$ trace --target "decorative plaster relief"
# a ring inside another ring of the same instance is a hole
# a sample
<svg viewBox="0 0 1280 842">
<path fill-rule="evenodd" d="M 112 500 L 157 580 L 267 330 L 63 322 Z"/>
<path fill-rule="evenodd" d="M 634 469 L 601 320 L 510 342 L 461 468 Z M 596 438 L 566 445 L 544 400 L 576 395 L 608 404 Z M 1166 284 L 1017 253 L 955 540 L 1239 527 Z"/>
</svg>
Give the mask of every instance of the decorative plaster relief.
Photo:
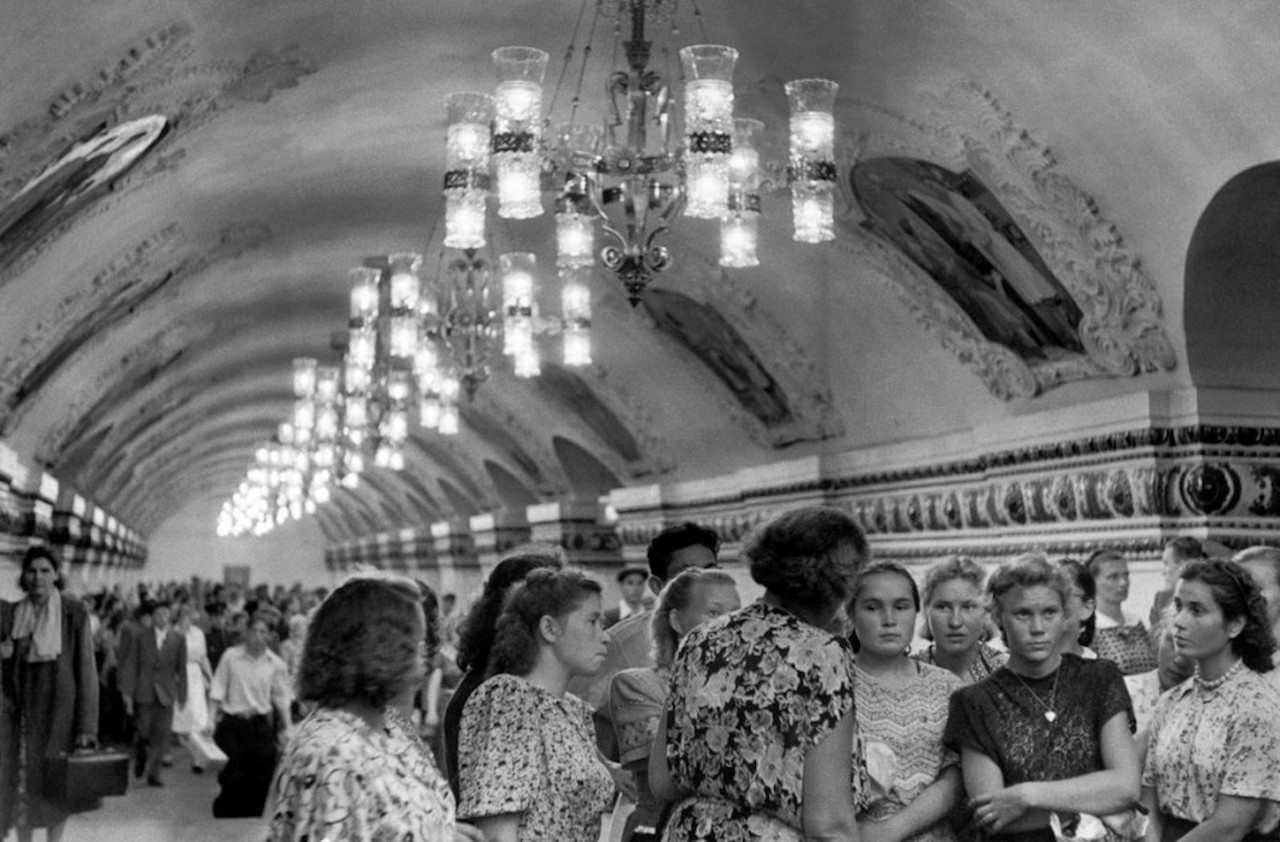
<svg viewBox="0 0 1280 842">
<path fill-rule="evenodd" d="M 1007 209 L 1038 255 L 1069 292 L 1082 313 L 1077 330 L 1085 352 L 1052 359 L 1026 359 L 987 338 L 971 318 L 920 265 L 856 219 L 857 202 L 850 191 L 845 235 L 837 238 L 838 247 L 874 268 L 890 284 L 919 320 L 982 379 L 992 393 L 1003 400 L 1033 396 L 1069 380 L 1171 370 L 1177 357 L 1164 329 L 1162 305 L 1158 292 L 1122 239 L 1117 226 L 1102 217 L 1096 202 L 1059 170 L 1054 156 L 1006 111 L 989 91 L 965 81 L 932 98 L 925 120 L 913 120 L 867 103 L 857 103 L 839 122 L 862 128 L 862 133 L 844 138 L 839 151 L 846 174 L 860 161 L 882 157 L 915 158 L 978 181 Z"/>
<path fill-rule="evenodd" d="M 167 127 L 131 170 L 118 172 L 110 182 L 110 191 L 100 190 L 33 230 L 29 239 L 15 241 L 12 255 L 0 252 L 0 287 L 30 268 L 57 240 L 86 219 L 108 212 L 136 190 L 174 170 L 186 157 L 185 143 L 193 134 L 243 102 L 265 102 L 276 90 L 296 86 L 300 78 L 314 71 L 316 66 L 293 50 L 257 54 L 244 62 L 201 61 L 191 30 L 185 23 L 163 27 L 139 39 L 112 62 L 55 96 L 45 112 L 0 134 L 0 219 L 21 191 L 75 145 L 144 115 L 156 115 Z"/>
<path fill-rule="evenodd" d="M 270 240 L 270 230 L 258 224 L 225 228 L 208 244 L 189 243 L 174 223 L 151 235 L 111 262 L 86 285 L 74 285 L 48 316 L 40 316 L 12 353 L 0 361 L 0 432 L 12 429 L 21 419 L 32 397 L 66 365 L 127 321 L 138 318 L 160 293 L 177 287 L 220 262 L 236 258 Z M 75 405 L 85 408 L 119 379 L 119 369 L 101 373 L 92 387 L 79 391 Z M 65 420 L 43 440 L 45 445 L 62 445 L 62 436 L 79 422 L 80 414 L 70 411 L 61 414 Z M 43 458 L 57 450 L 41 447 Z M 181 345 L 181 336 L 171 339 Z"/>
<path fill-rule="evenodd" d="M 727 270 L 704 260 L 686 269 L 679 292 L 655 287 L 643 303 L 656 325 L 687 351 L 696 355 L 717 383 L 707 394 L 720 396 L 720 409 L 762 445 L 777 448 L 803 441 L 818 441 L 843 435 L 844 429 L 828 386 L 807 350 L 794 340 L 759 305 L 755 296 L 735 283 Z M 665 297 L 675 297 L 669 305 L 659 306 Z M 698 307 L 705 308 L 705 315 L 698 317 Z"/>
</svg>

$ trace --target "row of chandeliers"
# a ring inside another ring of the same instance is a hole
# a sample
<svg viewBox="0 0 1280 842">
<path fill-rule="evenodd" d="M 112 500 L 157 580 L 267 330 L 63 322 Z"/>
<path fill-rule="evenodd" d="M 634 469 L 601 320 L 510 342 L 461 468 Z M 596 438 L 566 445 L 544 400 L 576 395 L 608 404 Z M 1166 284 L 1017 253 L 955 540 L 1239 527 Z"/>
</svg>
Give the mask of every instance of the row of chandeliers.
<svg viewBox="0 0 1280 842">
<path fill-rule="evenodd" d="M 554 124 L 543 116 L 543 80 L 550 56 L 537 48 L 505 47 L 492 53 L 498 79 L 495 93 L 460 92 L 447 96 L 444 238 L 434 280 L 422 279 L 423 257 L 414 253 L 393 254 L 353 269 L 349 324 L 342 366 L 321 366 L 312 358 L 295 359 L 293 414 L 270 443 L 259 448 L 245 480 L 219 513 L 218 534 L 261 534 L 328 501 L 333 484 L 355 488 L 368 453 L 377 467 L 401 471 L 413 414 L 421 427 L 448 436 L 460 431 L 459 397 L 472 397 L 489 375 L 499 342 L 517 377 L 536 377 L 542 368 L 536 336 L 560 335 L 565 366 L 590 365 L 591 278 L 598 261 L 621 281 L 632 304 L 638 304 L 653 276 L 671 266 L 670 250 L 661 241 L 678 215 L 719 221 L 721 265 L 734 268 L 756 266 L 762 180 L 758 142 L 765 128 L 759 120 L 735 117 L 732 76 L 738 53 L 732 47 L 704 44 L 679 50 L 684 80 L 683 135 L 674 136 L 673 100 L 661 74 L 648 68 L 654 45 L 646 37 L 646 24 L 674 17 L 672 0 L 599 0 L 595 15 L 611 15 L 627 69 L 611 69 L 605 80 L 610 116 L 593 126 L 577 123 L 577 110 L 593 44 L 566 49 L 563 81 L 575 53 L 582 56 L 568 122 Z M 795 241 L 814 243 L 834 239 L 834 81 L 804 78 L 785 84 L 790 110 L 788 174 Z M 560 316 L 544 315 L 538 307 L 537 260 L 531 252 L 499 256 L 500 291 L 494 295 L 487 249 L 487 208 L 492 196 L 502 219 L 527 219 L 543 215 L 542 192 L 555 192 L 556 270 L 559 282 Z M 597 228 L 607 243 L 597 248 Z"/>
</svg>

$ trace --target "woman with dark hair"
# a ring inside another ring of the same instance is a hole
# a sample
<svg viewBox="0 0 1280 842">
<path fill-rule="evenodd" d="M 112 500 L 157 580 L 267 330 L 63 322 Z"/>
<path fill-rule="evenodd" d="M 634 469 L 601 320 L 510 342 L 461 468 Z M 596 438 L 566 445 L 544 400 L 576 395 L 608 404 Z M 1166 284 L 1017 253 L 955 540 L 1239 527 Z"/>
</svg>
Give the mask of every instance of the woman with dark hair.
<svg viewBox="0 0 1280 842">
<path fill-rule="evenodd" d="M 1113 661 L 1125 675 L 1147 672 L 1157 667 L 1155 651 L 1150 634 L 1140 618 L 1129 616 L 1122 611 L 1122 603 L 1129 597 L 1130 577 L 1127 561 L 1119 551 L 1111 549 L 1100 549 L 1090 555 L 1086 564 L 1095 581 L 1096 595 L 1096 629 L 1092 647 L 1099 657 Z"/>
<path fill-rule="evenodd" d="M 28 548 L 22 559 L 19 586 L 25 595 L 0 629 L 0 669 L 4 677 L 3 693 L 11 699 L 0 722 L 0 837 L 14 826 L 20 842 L 32 840 L 34 828 L 44 828 L 50 842 L 61 839 L 70 806 L 51 797 L 45 775 L 47 760 L 80 747 L 96 745 L 99 689 L 88 611 L 82 601 L 61 592 L 63 582 L 59 558 L 46 546 Z"/>
<path fill-rule="evenodd" d="M 456 824 L 454 802 L 427 749 L 398 722 L 425 678 L 428 625 L 419 584 L 397 575 L 363 575 L 344 582 L 319 606 L 309 627 L 297 676 L 299 697 L 317 706 L 295 730 L 275 780 L 276 801 L 269 833 L 270 842 L 299 842 L 327 839 L 361 842 L 390 839 L 406 842 L 482 839 L 476 829 Z"/>
<path fill-rule="evenodd" d="M 1173 842 L 1180 839 L 1220 842 L 1274 839 L 1280 826 L 1280 697 L 1262 674 L 1271 671 L 1276 644 L 1268 625 L 1265 602 L 1258 586 L 1244 568 L 1229 560 L 1192 561 L 1181 572 L 1173 596 L 1172 632 L 1176 652 L 1196 662 L 1196 675 L 1160 696 L 1149 731 L 1147 757 L 1142 777 L 1143 800 L 1151 815 L 1147 838 L 1152 842 Z"/>
<path fill-rule="evenodd" d="M 609 712 L 618 747 L 620 763 L 633 777 L 637 796 L 635 810 L 626 820 L 621 837 L 624 842 L 634 839 L 658 839 L 665 822 L 664 809 L 667 805 L 653 795 L 648 783 L 648 763 L 658 725 L 669 691 L 671 667 L 680 641 L 689 631 L 705 622 L 739 609 L 741 604 L 734 580 L 728 573 L 713 569 L 689 568 L 680 573 L 663 588 L 650 618 L 655 666 L 622 670 L 613 677 L 610 688 Z"/>
<path fill-rule="evenodd" d="M 951 671 L 910 659 L 908 655 L 921 602 L 915 581 L 906 569 L 893 562 L 875 562 L 858 575 L 850 605 L 851 641 L 855 649 L 855 697 L 858 732 L 870 782 L 858 805 L 858 821 L 876 823 L 880 838 L 926 842 L 950 842 L 956 838 L 947 820 L 960 792 L 960 775 L 957 755 L 942 745 L 950 695 L 963 684 Z"/>
<path fill-rule="evenodd" d="M 1008 662 L 984 681 L 961 689 L 952 696 L 944 743 L 960 753 L 962 772 L 976 830 L 1012 842 L 1055 842 L 1049 815 L 1086 813 L 1101 816 L 1126 812 L 1137 803 L 1139 762 L 1132 734 L 1132 709 L 1124 681 L 1115 664 L 1106 660 L 1087 661 L 1060 651 L 1070 584 L 1062 568 L 1033 552 L 1001 565 L 987 583 L 996 617 L 1011 655 Z"/>
<path fill-rule="evenodd" d="M 461 796 L 458 764 L 458 744 L 462 715 L 466 702 L 487 676 L 488 662 L 496 634 L 497 623 L 508 592 L 532 571 L 538 569 L 561 569 L 567 562 L 566 556 L 560 548 L 547 545 L 527 545 L 512 550 L 499 561 L 486 580 L 483 591 L 463 621 L 459 630 L 457 665 L 464 673 L 446 707 L 443 719 L 444 763 L 449 785 L 456 800 Z"/>
<path fill-rule="evenodd" d="M 540 839 L 561 842 L 595 842 L 601 831 L 601 814 L 610 808 L 614 789 L 613 778 L 597 754 L 591 709 L 584 701 L 566 692 L 571 677 L 593 674 L 603 662 L 606 645 L 600 584 L 580 571 L 536 569 L 511 591 L 499 620 L 490 659 L 490 676 L 472 695 L 464 708 L 459 745 L 459 765 L 462 793 L 458 814 L 478 824 L 488 842 L 533 842 Z"/>
<path fill-rule="evenodd" d="M 782 513 L 756 531 L 743 549 L 753 579 L 767 591 L 758 602 L 686 634 L 672 668 L 671 691 L 650 758 L 650 785 L 657 796 L 677 803 L 663 837 L 672 842 L 707 838 L 707 828 L 715 828 L 716 839 L 850 839 L 856 836 L 853 744 L 855 735 L 853 662 L 848 644 L 843 638 L 842 616 L 855 576 L 869 554 L 866 540 L 852 518 L 836 508 L 812 507 Z"/>
<path fill-rule="evenodd" d="M 926 572 L 922 593 L 925 615 L 922 637 L 932 642 L 924 651 L 911 657 L 924 663 L 944 667 L 960 677 L 964 684 L 973 684 L 987 677 L 1007 660 L 1008 655 L 986 644 L 992 626 L 988 598 L 984 589 L 986 575 L 980 566 L 968 557 L 956 556 L 934 564 Z"/>
<path fill-rule="evenodd" d="M 1058 562 L 1067 575 L 1069 587 L 1061 648 L 1062 652 L 1089 660 L 1097 659 L 1098 655 L 1089 647 L 1095 635 L 1096 627 L 1096 586 L 1092 575 L 1087 567 L 1074 559 L 1066 558 Z"/>
</svg>

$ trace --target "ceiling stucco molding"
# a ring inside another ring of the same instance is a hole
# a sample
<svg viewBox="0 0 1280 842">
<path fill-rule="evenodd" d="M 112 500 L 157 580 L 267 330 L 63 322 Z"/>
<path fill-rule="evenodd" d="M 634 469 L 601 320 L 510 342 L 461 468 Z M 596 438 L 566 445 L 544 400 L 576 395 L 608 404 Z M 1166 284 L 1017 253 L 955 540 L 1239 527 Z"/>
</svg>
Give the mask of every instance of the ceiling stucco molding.
<svg viewBox="0 0 1280 842">
<path fill-rule="evenodd" d="M 498 463 L 518 477 L 526 477 L 537 495 L 548 498 L 568 494 L 571 484 L 554 453 L 551 444 L 551 432 L 539 431 L 524 421 L 525 414 L 498 399 L 498 389 L 480 391 L 473 407 L 484 419 L 486 426 L 490 426 L 509 442 L 498 441 L 471 425 L 482 438 L 486 438 L 497 454 L 502 456 Z M 533 463 L 534 473 L 526 469 L 525 462 Z"/>
<path fill-rule="evenodd" d="M 717 413 L 745 431 L 760 446 L 772 449 L 804 441 L 817 441 L 840 436 L 845 430 L 825 376 L 806 348 L 789 336 L 785 330 L 760 304 L 755 294 L 736 283 L 728 271 L 708 257 L 691 255 L 686 259 L 679 286 L 670 289 L 714 311 L 741 337 L 769 377 L 774 379 L 786 399 L 791 418 L 787 423 L 769 425 L 749 411 L 722 379 L 677 338 L 660 329 L 655 319 L 641 309 L 637 310 L 669 354 L 679 358 L 692 357 L 694 363 L 686 368 L 703 386 L 702 393 L 715 402 Z"/>
<path fill-rule="evenodd" d="M 14 351 L 0 361 L 0 427 L 8 431 L 21 422 L 33 399 L 64 367 L 87 354 L 115 330 L 142 318 L 159 293 L 172 291 L 224 261 L 234 260 L 270 241 L 272 232 L 266 226 L 252 223 L 224 228 L 204 242 L 194 242 L 174 223 L 161 228 L 113 260 L 87 284 L 73 285 L 48 315 L 36 317 L 31 329 L 19 340 Z M 127 357 L 98 373 L 92 383 L 68 397 L 71 403 L 57 414 L 60 420 L 41 440 L 42 459 L 63 443 L 64 435 L 78 424 L 83 411 L 119 382 Z M 188 341 L 190 337 L 174 336 L 163 346 L 171 348 Z"/>
<path fill-rule="evenodd" d="M 242 62 L 201 62 L 188 24 L 173 24 L 141 37 L 117 58 L 54 97 L 46 111 L 0 136 L 0 206 L 70 147 L 101 125 L 113 126 L 145 115 L 160 114 L 167 119 L 168 129 L 136 166 L 113 181 L 110 191 L 61 222 L 26 248 L 22 255 L 0 272 L 0 287 L 24 273 L 70 231 L 92 219 L 108 213 L 140 189 L 174 172 L 187 157 L 187 140 L 241 103 L 267 101 L 276 90 L 297 86 L 299 79 L 315 71 L 315 65 L 292 49 L 274 53 L 259 53 Z"/>
<path fill-rule="evenodd" d="M 837 247 L 856 260 L 865 261 L 881 279 L 888 281 L 918 320 L 941 339 L 941 344 L 975 372 L 995 397 L 1005 400 L 1031 397 L 1066 382 L 1088 378 L 1127 376 L 1174 369 L 1178 359 L 1164 328 L 1163 306 L 1158 291 L 1124 241 L 1116 225 L 1102 216 L 1097 202 L 1060 171 L 1054 155 L 1007 111 L 990 91 L 971 81 L 958 81 L 922 98 L 921 113 L 909 116 L 870 103 L 853 101 L 840 121 L 861 130 L 843 137 L 839 154 L 845 175 L 858 161 L 888 155 L 918 158 L 958 172 L 972 170 L 1016 219 L 1052 271 L 1065 284 L 1084 314 L 1078 329 L 1086 354 L 1055 361 L 1029 362 L 1003 346 L 989 341 L 948 294 L 899 249 L 861 227 L 856 199 L 846 191 L 845 235 L 837 238 Z M 839 182 L 849 190 L 847 177 Z"/>
<path fill-rule="evenodd" d="M 657 418 L 651 409 L 641 402 L 615 378 L 611 377 L 600 364 L 594 363 L 571 370 L 595 395 L 605 408 L 613 413 L 635 440 L 640 455 L 639 459 L 629 461 L 623 459 L 594 432 L 589 430 L 575 419 L 572 423 L 575 433 L 573 437 L 577 443 L 596 442 L 598 446 L 592 450 L 593 454 L 619 477 L 627 476 L 635 478 L 667 473 L 676 468 L 676 459 L 660 430 Z"/>
</svg>

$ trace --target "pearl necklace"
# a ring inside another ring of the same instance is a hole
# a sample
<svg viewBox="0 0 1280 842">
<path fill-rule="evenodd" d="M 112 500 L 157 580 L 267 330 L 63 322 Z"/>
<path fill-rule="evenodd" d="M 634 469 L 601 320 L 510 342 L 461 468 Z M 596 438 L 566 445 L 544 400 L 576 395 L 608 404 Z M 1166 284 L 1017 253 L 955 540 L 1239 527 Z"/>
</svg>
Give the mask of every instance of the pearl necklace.
<svg viewBox="0 0 1280 842">
<path fill-rule="evenodd" d="M 1210 692 L 1215 691 L 1224 684 L 1232 677 L 1244 668 L 1244 664 L 1243 659 L 1239 659 L 1233 666 L 1216 679 L 1210 680 L 1206 680 L 1201 677 L 1198 666 L 1195 677 L 1196 685 L 1201 691 Z"/>
</svg>

